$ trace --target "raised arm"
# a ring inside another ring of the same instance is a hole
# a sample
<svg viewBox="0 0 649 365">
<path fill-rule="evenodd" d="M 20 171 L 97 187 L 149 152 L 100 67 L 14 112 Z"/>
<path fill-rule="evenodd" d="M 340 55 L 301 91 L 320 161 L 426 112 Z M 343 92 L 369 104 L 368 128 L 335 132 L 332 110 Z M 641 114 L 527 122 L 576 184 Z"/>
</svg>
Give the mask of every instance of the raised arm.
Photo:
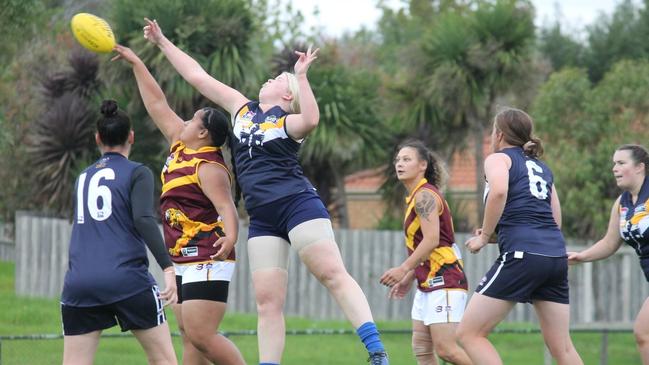
<svg viewBox="0 0 649 365">
<path fill-rule="evenodd" d="M 181 76 L 204 96 L 226 110 L 232 115 L 249 100 L 238 91 L 219 81 L 208 74 L 197 61 L 181 50 L 165 37 L 156 21 L 145 18 L 146 24 L 144 28 L 144 37 L 152 43 L 157 45 L 176 70 Z"/>
<path fill-rule="evenodd" d="M 622 243 L 619 233 L 619 220 L 620 222 L 619 210 L 620 198 L 618 197 L 611 210 L 607 231 L 604 237 L 587 249 L 580 252 L 568 252 L 568 259 L 570 263 L 587 262 L 599 260 L 610 256 L 618 250 Z"/>
<path fill-rule="evenodd" d="M 311 63 L 317 58 L 318 48 L 312 51 L 310 46 L 306 53 L 297 51 L 295 52 L 299 57 L 294 67 L 295 75 L 298 83 L 299 97 L 300 113 L 287 116 L 286 128 L 289 135 L 295 139 L 300 139 L 304 138 L 313 130 L 318 126 L 320 114 L 318 106 L 314 95 L 307 78 L 307 72 Z"/>
<path fill-rule="evenodd" d="M 145 65 L 139 57 L 130 49 L 121 45 L 117 45 L 114 49 L 118 54 L 113 60 L 122 59 L 131 64 L 136 80 L 140 95 L 147 111 L 149 115 L 170 144 L 178 140 L 183 127 L 183 121 L 169 106 L 166 98 L 162 90 Z"/>
</svg>

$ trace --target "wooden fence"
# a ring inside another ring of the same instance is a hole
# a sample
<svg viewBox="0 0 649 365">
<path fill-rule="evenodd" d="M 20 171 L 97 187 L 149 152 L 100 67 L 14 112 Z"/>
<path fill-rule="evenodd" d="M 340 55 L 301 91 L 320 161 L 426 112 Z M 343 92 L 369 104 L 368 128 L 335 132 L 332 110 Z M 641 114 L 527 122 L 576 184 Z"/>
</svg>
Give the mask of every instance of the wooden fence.
<svg viewBox="0 0 649 365">
<path fill-rule="evenodd" d="M 607 260 L 571 267 L 569 275 L 570 284 L 571 320 L 572 324 L 585 324 L 595 322 L 631 323 L 649 292 L 635 253 L 629 248 L 624 246 L 617 254 Z M 71 226 L 67 220 L 37 217 L 17 212 L 15 230 L 16 291 L 18 295 L 41 297 L 59 297 L 67 265 L 67 255 Z M 399 301 L 387 300 L 387 289 L 378 283 L 378 279 L 387 268 L 398 265 L 405 257 L 402 232 L 396 231 L 336 230 L 336 237 L 347 269 L 365 292 L 376 319 L 409 319 L 413 290 L 408 298 Z M 296 253 L 292 252 L 290 260 L 288 292 L 285 314 L 320 319 L 343 319 L 342 313 L 327 292 L 299 261 Z M 255 313 L 255 306 L 246 251 L 247 228 L 243 225 L 237 247 L 238 265 L 230 288 L 229 310 L 234 312 Z M 490 245 L 477 254 L 465 254 L 463 259 L 471 291 L 497 258 L 497 245 Z M 532 306 L 520 304 L 509 314 L 508 321 L 535 321 Z M 151 271 L 160 283 L 161 271 L 150 256 Z M 457 234 L 456 241 L 462 244 L 468 236 L 464 234 Z"/>
</svg>

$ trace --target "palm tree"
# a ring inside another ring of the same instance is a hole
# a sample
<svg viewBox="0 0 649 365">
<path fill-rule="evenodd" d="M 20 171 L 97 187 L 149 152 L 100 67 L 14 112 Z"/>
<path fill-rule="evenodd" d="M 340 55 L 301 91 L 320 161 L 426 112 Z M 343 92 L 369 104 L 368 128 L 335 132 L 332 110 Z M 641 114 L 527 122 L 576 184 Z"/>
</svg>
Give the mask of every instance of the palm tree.
<svg viewBox="0 0 649 365">
<path fill-rule="evenodd" d="M 408 92 L 401 88 L 396 91 L 408 106 L 403 116 L 409 125 L 429 125 L 439 136 L 452 138 L 445 143 L 436 137 L 441 150 L 453 151 L 453 145 L 469 136 L 474 139 L 477 183 L 478 216 L 482 217 L 484 207 L 482 201 L 484 182 L 480 177 L 484 176 L 483 165 L 483 141 L 486 129 L 490 124 L 494 100 L 506 92 L 519 80 L 524 79 L 523 74 L 531 57 L 530 46 L 534 38 L 533 8 L 529 1 L 501 0 L 493 2 L 479 2 L 476 9 L 465 8 L 442 12 L 422 39 L 409 84 L 414 88 Z M 408 102 L 406 98 L 409 94 L 417 97 Z"/>
<path fill-rule="evenodd" d="M 95 149 L 93 136 L 96 113 L 88 106 L 98 94 L 100 84 L 97 78 L 99 63 L 97 57 L 89 52 L 75 47 L 69 58 L 69 63 L 73 68 L 69 71 L 60 71 L 44 77 L 41 81 L 42 87 L 41 91 L 44 101 L 41 117 L 33 120 L 33 128 L 29 131 L 27 152 L 30 156 L 30 162 L 38 188 L 35 193 L 37 201 L 51 212 L 61 215 L 69 215 L 71 210 L 72 194 L 75 176 L 89 161 Z"/>
</svg>

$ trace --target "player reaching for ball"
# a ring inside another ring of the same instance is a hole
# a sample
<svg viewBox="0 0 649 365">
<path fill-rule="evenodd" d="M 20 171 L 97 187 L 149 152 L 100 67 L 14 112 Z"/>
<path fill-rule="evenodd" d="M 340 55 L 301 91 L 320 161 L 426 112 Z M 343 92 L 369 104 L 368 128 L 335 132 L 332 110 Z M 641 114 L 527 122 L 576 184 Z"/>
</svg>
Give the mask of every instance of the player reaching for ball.
<svg viewBox="0 0 649 365">
<path fill-rule="evenodd" d="M 287 289 L 289 247 L 295 248 L 301 260 L 334 297 L 367 349 L 372 365 L 388 364 L 387 356 L 372 316 L 368 302 L 361 288 L 346 270 L 333 233 L 330 216 L 311 183 L 307 180 L 299 163 L 297 154 L 302 142 L 319 124 L 319 109 L 307 78 L 307 71 L 317 57 L 318 49 L 296 52 L 299 57 L 294 67 L 295 74 L 286 72 L 264 83 L 259 92 L 259 101 L 251 101 L 238 91 L 218 81 L 207 73 L 197 62 L 167 39 L 156 22 L 148 20 L 143 32 L 147 39 L 157 45 L 181 76 L 201 93 L 231 114 L 237 143 L 235 152 L 238 175 L 250 220 L 248 250 L 258 314 L 258 333 L 259 355 L 261 364 L 279 364 L 284 350 L 285 340 L 285 324 L 283 312 Z"/>
<path fill-rule="evenodd" d="M 114 50 L 119 54 L 114 59 L 123 59 L 131 65 L 142 100 L 151 118 L 170 144 L 170 152 L 161 175 L 163 180 L 161 204 L 165 242 L 174 263 L 178 288 L 178 304 L 173 307 L 183 338 L 183 363 L 187 365 L 213 363 L 232 365 L 245 364 L 244 359 L 234 343 L 217 331 L 226 310 L 230 281 L 235 269 L 234 246 L 238 237 L 238 217 L 231 193 L 231 177 L 223 159 L 222 146 L 226 144 L 231 146 L 234 141 L 227 116 L 214 108 L 206 108 L 196 111 L 191 120 L 185 122 L 170 108 L 163 92 L 145 65 L 133 51 L 118 44 Z"/>
</svg>

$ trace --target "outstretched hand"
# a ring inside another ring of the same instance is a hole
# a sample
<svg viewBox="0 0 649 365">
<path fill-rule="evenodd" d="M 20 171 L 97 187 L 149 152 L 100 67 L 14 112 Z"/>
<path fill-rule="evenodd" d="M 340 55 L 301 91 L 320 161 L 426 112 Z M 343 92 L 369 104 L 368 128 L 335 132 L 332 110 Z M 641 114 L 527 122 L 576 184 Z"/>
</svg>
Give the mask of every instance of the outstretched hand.
<svg viewBox="0 0 649 365">
<path fill-rule="evenodd" d="M 155 19 L 153 21 L 147 18 L 144 18 L 146 25 L 143 27 L 144 37 L 146 39 L 152 43 L 158 45 L 165 37 L 162 32 L 160 27 Z"/>
<path fill-rule="evenodd" d="M 312 47 L 309 46 L 306 52 L 295 51 L 295 54 L 299 56 L 299 57 L 294 67 L 295 75 L 304 75 L 306 74 L 311 63 L 317 58 L 317 54 L 319 50 L 319 47 L 312 51 Z"/>
<path fill-rule="evenodd" d="M 118 44 L 112 49 L 118 54 L 112 58 L 111 61 L 115 61 L 121 59 L 125 60 L 126 61 L 132 65 L 133 64 L 139 61 L 141 61 L 140 58 L 129 48 Z"/>
</svg>

